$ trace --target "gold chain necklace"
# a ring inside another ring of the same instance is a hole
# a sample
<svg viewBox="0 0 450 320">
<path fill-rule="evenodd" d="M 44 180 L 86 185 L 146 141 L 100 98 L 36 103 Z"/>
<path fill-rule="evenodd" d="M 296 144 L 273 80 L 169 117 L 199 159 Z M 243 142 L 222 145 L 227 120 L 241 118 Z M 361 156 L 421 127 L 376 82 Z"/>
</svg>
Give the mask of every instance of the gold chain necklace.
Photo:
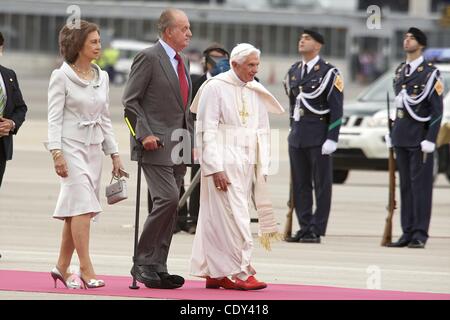
<svg viewBox="0 0 450 320">
<path fill-rule="evenodd" d="M 88 71 L 83 71 L 80 69 L 74 64 L 70 65 L 79 73 L 85 77 L 88 77 L 92 71 L 93 70 L 91 66 Z"/>
</svg>

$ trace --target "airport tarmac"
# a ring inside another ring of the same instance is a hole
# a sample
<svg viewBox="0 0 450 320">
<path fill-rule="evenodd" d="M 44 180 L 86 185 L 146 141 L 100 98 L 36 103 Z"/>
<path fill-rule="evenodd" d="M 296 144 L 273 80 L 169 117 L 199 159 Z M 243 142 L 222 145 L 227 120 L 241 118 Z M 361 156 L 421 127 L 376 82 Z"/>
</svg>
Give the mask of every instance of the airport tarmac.
<svg viewBox="0 0 450 320">
<path fill-rule="evenodd" d="M 388 195 L 387 172 L 353 171 L 344 185 L 334 185 L 332 206 L 327 233 L 321 244 L 276 243 L 271 252 L 267 252 L 256 242 L 257 224 L 252 224 L 255 240 L 253 263 L 260 279 L 270 283 L 283 283 L 422 292 L 450 293 L 450 183 L 442 174 L 436 179 L 433 197 L 433 210 L 430 231 L 430 237 L 425 250 L 404 248 L 398 249 L 381 247 L 380 243 L 384 225 Z M 57 260 L 62 222 L 51 218 L 59 190 L 59 181 L 53 170 L 51 157 L 42 144 L 46 139 L 46 86 L 48 82 L 33 79 L 20 82 L 30 109 L 28 117 L 15 140 L 14 160 L 8 162 L 0 196 L 0 270 L 50 271 Z M 111 206 L 106 204 L 104 189 L 110 179 L 111 161 L 105 156 L 102 183 L 101 201 L 104 211 L 97 222 L 92 225 L 91 236 L 91 254 L 97 274 L 120 275 L 129 275 L 132 261 L 136 186 L 136 164 L 129 160 L 128 131 L 121 119 L 122 110 L 120 106 L 121 86 L 111 89 L 111 103 L 113 123 L 125 167 L 131 174 L 129 181 L 129 199 Z M 287 117 L 273 118 L 274 128 L 278 129 L 279 153 L 279 172 L 269 178 L 271 196 L 280 230 L 284 229 L 286 219 L 289 182 L 288 176 L 289 168 L 286 138 L 288 131 L 286 127 Z M 196 279 L 188 274 L 193 235 L 182 232 L 174 235 L 168 261 L 169 272 L 183 275 L 188 279 Z M 14 292 L 0 292 L 0 299 L 97 299 L 106 297 Z M 142 183 L 141 226 L 145 220 L 146 208 L 145 181 Z M 394 240 L 401 234 L 398 209 L 394 219 Z M 293 232 L 298 229 L 295 217 Z M 78 265 L 75 257 L 72 265 Z"/>
</svg>

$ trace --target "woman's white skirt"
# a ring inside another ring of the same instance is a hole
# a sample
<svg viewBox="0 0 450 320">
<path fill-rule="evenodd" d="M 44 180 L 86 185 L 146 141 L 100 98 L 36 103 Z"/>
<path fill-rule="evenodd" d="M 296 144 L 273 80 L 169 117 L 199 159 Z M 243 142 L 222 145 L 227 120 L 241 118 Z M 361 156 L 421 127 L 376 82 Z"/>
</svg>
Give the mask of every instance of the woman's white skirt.
<svg viewBox="0 0 450 320">
<path fill-rule="evenodd" d="M 99 200 L 99 196 L 103 158 L 103 153 L 101 144 L 94 144 L 86 146 L 84 143 L 70 139 L 62 138 L 62 151 L 68 167 L 68 177 L 64 178 L 60 178 L 61 183 L 61 187 L 53 217 L 59 219 L 63 219 L 66 217 L 71 217 L 89 213 L 94 217 L 102 211 Z"/>
</svg>

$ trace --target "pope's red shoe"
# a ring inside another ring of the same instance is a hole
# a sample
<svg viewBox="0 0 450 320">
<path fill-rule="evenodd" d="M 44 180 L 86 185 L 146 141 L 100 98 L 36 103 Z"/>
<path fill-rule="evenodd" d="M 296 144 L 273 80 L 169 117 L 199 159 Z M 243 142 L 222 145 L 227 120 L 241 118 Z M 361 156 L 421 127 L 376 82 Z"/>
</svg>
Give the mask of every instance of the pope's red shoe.
<svg viewBox="0 0 450 320">
<path fill-rule="evenodd" d="M 235 281 L 235 286 L 240 290 L 256 290 L 263 289 L 267 287 L 267 284 L 263 282 L 259 281 L 253 276 L 249 276 L 247 280 L 245 281 L 241 280 L 237 277 Z"/>
<path fill-rule="evenodd" d="M 221 279 L 207 277 L 206 280 L 206 288 L 213 289 L 218 289 L 221 287 L 225 289 L 236 289 L 235 283 L 226 277 L 225 277 Z"/>
</svg>

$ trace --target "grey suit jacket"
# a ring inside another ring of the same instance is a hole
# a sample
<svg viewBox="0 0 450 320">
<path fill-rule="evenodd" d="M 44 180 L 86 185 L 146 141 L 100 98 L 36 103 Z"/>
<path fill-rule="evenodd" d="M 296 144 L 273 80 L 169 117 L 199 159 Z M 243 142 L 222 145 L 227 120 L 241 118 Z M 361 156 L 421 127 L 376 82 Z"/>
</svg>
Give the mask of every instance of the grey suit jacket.
<svg viewBox="0 0 450 320">
<path fill-rule="evenodd" d="M 145 49 L 136 56 L 132 65 L 130 75 L 123 96 L 123 104 L 126 110 L 136 115 L 135 131 L 137 139 L 141 141 L 146 137 L 151 135 L 156 136 L 164 143 L 164 147 L 154 151 L 145 151 L 143 157 L 143 163 L 169 166 L 182 163 L 191 163 L 191 149 L 193 145 L 193 121 L 189 111 L 189 107 L 192 96 L 192 85 L 189 75 L 187 58 L 183 57 L 184 63 L 189 84 L 189 96 L 187 106 L 183 105 L 178 78 L 162 45 L 159 42 L 153 46 Z M 137 160 L 134 139 L 131 139 L 131 160 Z"/>
</svg>

